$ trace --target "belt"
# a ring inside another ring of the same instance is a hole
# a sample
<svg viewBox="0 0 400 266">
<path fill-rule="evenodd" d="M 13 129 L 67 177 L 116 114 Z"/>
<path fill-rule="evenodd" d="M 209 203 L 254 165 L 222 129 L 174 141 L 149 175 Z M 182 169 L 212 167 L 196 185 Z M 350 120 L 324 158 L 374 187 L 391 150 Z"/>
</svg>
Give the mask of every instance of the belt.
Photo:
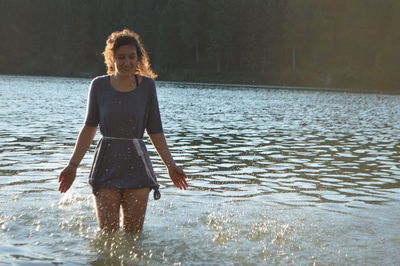
<svg viewBox="0 0 400 266">
<path fill-rule="evenodd" d="M 146 159 L 142 148 L 140 142 L 144 140 L 141 138 L 128 138 L 112 137 L 104 136 L 101 138 L 106 139 L 111 139 L 120 140 L 131 141 L 134 145 L 135 148 L 145 167 L 147 174 L 152 178 L 155 183 L 156 185 L 157 183 L 157 179 L 156 181 L 155 175 L 153 171 L 151 171 L 150 167 Z M 157 187 L 154 192 L 154 199 L 159 199 L 161 195 Z"/>
</svg>

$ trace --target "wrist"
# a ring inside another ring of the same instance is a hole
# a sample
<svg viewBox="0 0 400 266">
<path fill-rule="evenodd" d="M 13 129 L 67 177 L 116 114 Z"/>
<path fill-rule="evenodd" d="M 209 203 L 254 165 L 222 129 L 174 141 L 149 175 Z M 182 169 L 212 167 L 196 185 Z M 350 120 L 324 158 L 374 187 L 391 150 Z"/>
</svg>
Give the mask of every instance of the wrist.
<svg viewBox="0 0 400 266">
<path fill-rule="evenodd" d="M 74 162 L 72 162 L 70 161 L 68 165 L 69 166 L 71 166 L 75 168 L 78 168 L 79 164 Z"/>
</svg>

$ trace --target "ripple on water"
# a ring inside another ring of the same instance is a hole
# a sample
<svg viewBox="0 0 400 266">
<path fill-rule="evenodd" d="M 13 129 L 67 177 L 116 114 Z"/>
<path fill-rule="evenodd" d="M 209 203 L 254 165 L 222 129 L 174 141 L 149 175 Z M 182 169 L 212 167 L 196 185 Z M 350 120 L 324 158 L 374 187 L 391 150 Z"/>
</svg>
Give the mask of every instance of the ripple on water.
<svg viewBox="0 0 400 266">
<path fill-rule="evenodd" d="M 169 85 L 158 90 L 165 130 L 174 158 L 185 170 L 189 178 L 190 190 L 177 192 L 170 181 L 166 171 L 154 148 L 149 147 L 162 189 L 163 197 L 159 202 L 149 201 L 148 216 L 143 234 L 132 237 L 127 235 L 105 236 L 96 234 L 97 228 L 90 190 L 87 183 L 94 147 L 83 162 L 72 191 L 60 197 L 56 191 L 58 174 L 67 162 L 82 122 L 89 79 L 71 79 L 0 76 L 1 91 L 0 108 L 3 119 L 0 123 L 0 227 L 1 233 L 0 262 L 20 264 L 26 263 L 105 264 L 152 264 L 156 265 L 189 264 L 212 265 L 222 261 L 231 264 L 253 263 L 258 264 L 359 264 L 377 261 L 381 264 L 394 264 L 399 243 L 395 239 L 400 228 L 392 222 L 400 219 L 397 211 L 400 197 L 399 116 L 400 97 L 384 95 L 249 89 L 200 88 Z M 379 245 L 371 244 L 371 240 L 381 239 Z"/>
</svg>

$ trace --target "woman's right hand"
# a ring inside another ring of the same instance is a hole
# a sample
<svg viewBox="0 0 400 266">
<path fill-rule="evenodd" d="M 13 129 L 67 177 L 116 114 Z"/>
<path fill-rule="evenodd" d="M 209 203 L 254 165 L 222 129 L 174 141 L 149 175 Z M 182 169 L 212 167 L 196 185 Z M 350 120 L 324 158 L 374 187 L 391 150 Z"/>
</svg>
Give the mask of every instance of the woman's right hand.
<svg viewBox="0 0 400 266">
<path fill-rule="evenodd" d="M 59 189 L 58 189 L 61 193 L 65 193 L 72 185 L 75 179 L 76 175 L 77 168 L 71 164 L 69 165 L 63 169 L 59 177 Z"/>
</svg>

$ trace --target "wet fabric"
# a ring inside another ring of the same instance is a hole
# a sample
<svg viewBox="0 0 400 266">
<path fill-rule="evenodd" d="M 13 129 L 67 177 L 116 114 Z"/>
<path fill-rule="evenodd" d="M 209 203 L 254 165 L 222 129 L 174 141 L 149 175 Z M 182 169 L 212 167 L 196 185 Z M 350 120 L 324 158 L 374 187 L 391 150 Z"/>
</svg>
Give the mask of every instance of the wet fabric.
<svg viewBox="0 0 400 266">
<path fill-rule="evenodd" d="M 89 180 L 94 192 L 99 188 L 125 189 L 150 187 L 155 190 L 154 196 L 157 200 L 160 195 L 158 190 L 159 186 L 157 182 L 145 144 L 142 139 L 145 131 L 149 134 L 159 133 L 163 132 L 156 91 L 155 82 L 152 78 L 143 77 L 141 82 L 136 89 L 126 92 L 121 92 L 112 87 L 110 80 L 110 75 L 94 78 L 90 86 L 85 124 L 91 126 L 99 126 L 100 132 L 103 136 L 98 143 L 95 154 Z"/>
</svg>

